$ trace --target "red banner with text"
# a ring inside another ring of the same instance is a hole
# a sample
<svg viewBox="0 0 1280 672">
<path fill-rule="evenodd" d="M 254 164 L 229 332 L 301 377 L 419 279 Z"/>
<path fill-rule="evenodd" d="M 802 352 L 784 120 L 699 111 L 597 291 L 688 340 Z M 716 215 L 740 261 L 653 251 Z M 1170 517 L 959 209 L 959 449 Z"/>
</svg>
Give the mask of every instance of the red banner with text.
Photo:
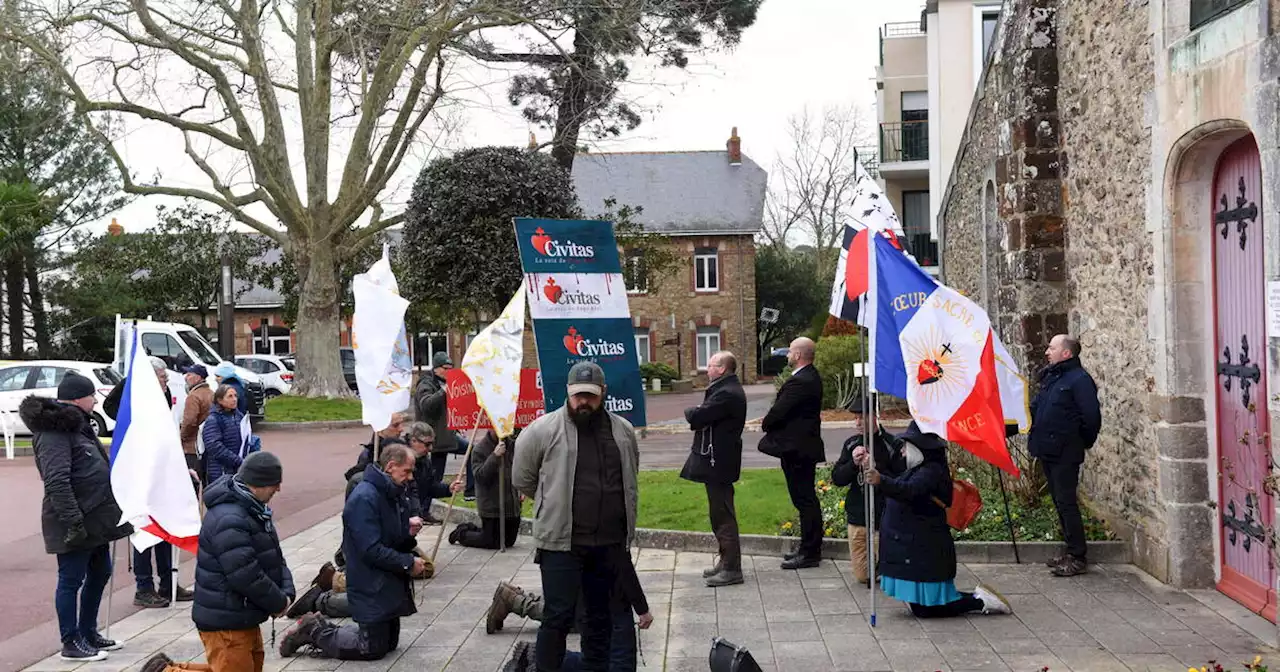
<svg viewBox="0 0 1280 672">
<path fill-rule="evenodd" d="M 454 368 L 448 371 L 446 375 L 448 426 L 449 430 L 466 431 L 478 428 L 483 430 L 492 428 L 491 421 L 479 404 L 472 381 L 462 370 Z M 540 373 L 538 369 L 522 368 L 521 373 L 518 405 L 515 424 L 516 428 L 523 428 L 545 413 Z"/>
</svg>

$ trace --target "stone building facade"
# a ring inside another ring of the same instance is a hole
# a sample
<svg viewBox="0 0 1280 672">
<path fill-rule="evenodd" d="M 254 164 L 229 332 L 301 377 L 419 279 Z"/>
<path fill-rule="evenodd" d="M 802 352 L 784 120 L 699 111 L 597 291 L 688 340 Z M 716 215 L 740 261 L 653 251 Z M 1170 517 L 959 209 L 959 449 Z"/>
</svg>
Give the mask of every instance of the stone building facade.
<svg viewBox="0 0 1280 672">
<path fill-rule="evenodd" d="M 1280 37 L 1280 0 L 1129 0 L 1100 3 L 1081 0 L 1006 0 L 939 216 L 945 282 L 982 300 L 1026 372 L 1040 369 L 1047 340 L 1057 333 L 1075 333 L 1083 345 L 1082 359 L 1099 384 L 1104 431 L 1083 469 L 1085 497 L 1132 546 L 1136 563 L 1162 580 L 1184 586 L 1215 586 L 1255 611 L 1275 620 L 1273 457 L 1268 427 L 1280 417 L 1276 398 L 1267 393 L 1267 374 L 1280 366 L 1280 334 L 1266 325 L 1265 284 L 1280 278 L 1276 228 L 1280 195 Z"/>
</svg>

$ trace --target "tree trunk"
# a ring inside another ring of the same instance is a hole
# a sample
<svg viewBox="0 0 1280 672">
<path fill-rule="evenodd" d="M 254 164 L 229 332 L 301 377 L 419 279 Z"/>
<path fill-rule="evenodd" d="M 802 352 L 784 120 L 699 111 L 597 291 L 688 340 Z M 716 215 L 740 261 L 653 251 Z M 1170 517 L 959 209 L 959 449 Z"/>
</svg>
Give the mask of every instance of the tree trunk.
<svg viewBox="0 0 1280 672">
<path fill-rule="evenodd" d="M 35 338 L 39 356 L 43 358 L 51 357 L 52 348 L 50 328 L 47 314 L 45 309 L 37 265 L 37 254 L 33 248 L 25 260 L 26 281 L 30 300 L 30 308 L 35 334 Z"/>
<path fill-rule="evenodd" d="M 340 300 L 342 292 L 338 280 L 339 273 L 335 244 L 330 240 L 315 242 L 295 239 L 292 246 L 299 280 L 299 302 L 296 326 L 298 361 L 292 393 L 309 397 L 350 397 L 352 393 L 345 380 L 339 353 Z"/>
<path fill-rule="evenodd" d="M 557 121 L 552 143 L 551 154 L 556 163 L 571 173 L 577 149 L 580 132 L 587 109 L 588 90 L 593 84 L 592 79 L 599 75 L 595 59 L 595 51 L 592 41 L 583 29 L 579 29 L 575 34 L 573 59 L 579 67 L 569 67 L 566 84 L 557 107 Z"/>
<path fill-rule="evenodd" d="M 21 250 L 15 249 L 9 253 L 5 269 L 5 280 L 6 290 L 9 300 L 8 310 L 9 334 L 9 349 L 11 358 L 20 358 L 25 354 L 24 337 L 25 324 L 23 307 L 24 285 L 24 264 Z"/>
</svg>

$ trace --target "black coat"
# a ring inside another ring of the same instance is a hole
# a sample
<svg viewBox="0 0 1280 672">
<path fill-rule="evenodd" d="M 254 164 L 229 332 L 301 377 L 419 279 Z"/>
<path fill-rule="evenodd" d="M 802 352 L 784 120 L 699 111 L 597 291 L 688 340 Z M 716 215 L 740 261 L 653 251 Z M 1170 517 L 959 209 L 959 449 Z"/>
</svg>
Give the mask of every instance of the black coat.
<svg viewBox="0 0 1280 672">
<path fill-rule="evenodd" d="M 19 417 L 32 432 L 36 464 L 44 486 L 41 521 L 46 552 L 52 554 L 93 548 L 127 536 L 133 532 L 130 524 L 120 525 L 121 511 L 112 493 L 108 453 L 91 428 L 88 415 L 75 405 L 30 395 L 20 403 Z"/>
<path fill-rule="evenodd" d="M 1083 462 L 1085 454 L 1095 443 L 1101 427 L 1101 414 L 1096 385 L 1092 378 L 1082 366 L 1078 358 L 1073 357 L 1047 367 L 1040 374 L 1038 393 L 1031 403 L 1031 418 L 1032 424 L 1028 441 L 1030 455 L 1045 461 L 1077 464 Z"/>
<path fill-rule="evenodd" d="M 444 379 L 436 376 L 434 372 L 426 372 L 421 374 L 413 396 L 415 419 L 430 424 L 435 432 L 434 452 L 452 452 L 458 448 L 457 435 L 448 428 L 447 395 L 447 387 Z"/>
<path fill-rule="evenodd" d="M 825 454 L 821 431 L 821 416 L 823 389 L 821 377 L 815 366 L 810 364 L 792 374 L 779 390 L 774 403 L 762 421 L 762 428 L 765 434 L 759 445 L 760 452 L 776 457 L 784 457 L 817 463 L 825 461 Z"/>
<path fill-rule="evenodd" d="M 410 573 L 416 557 L 411 553 L 417 543 L 409 531 L 409 501 L 404 487 L 394 483 L 388 475 L 374 464 L 366 466 L 363 478 L 347 499 L 343 511 L 343 539 L 342 548 L 347 564 L 347 593 L 353 620 L 358 623 L 369 624 L 385 622 L 417 613 L 412 594 Z"/>
<path fill-rule="evenodd" d="M 934 434 L 920 434 L 914 423 L 898 439 L 910 442 L 922 451 L 924 462 L 907 471 L 901 455 L 901 445 L 881 472 L 882 478 L 879 488 L 886 500 L 880 533 L 879 568 L 883 576 L 918 582 L 937 582 L 953 580 L 956 574 L 956 553 L 944 507 L 951 504 L 953 488 L 947 461 L 945 443 Z M 939 506 L 934 497 L 944 504 Z"/>
<path fill-rule="evenodd" d="M 274 614 L 282 612 L 295 597 L 295 587 L 282 550 L 270 510 L 230 476 L 225 476 L 207 487 L 203 497 L 207 510 L 199 536 L 192 619 L 200 631 L 219 631 L 255 628 Z"/>
<path fill-rule="evenodd" d="M 685 410 L 685 416 L 694 432 L 691 452 L 680 474 L 681 478 L 696 482 L 726 485 L 734 483 L 740 479 L 742 455 L 742 437 L 747 411 L 746 397 L 738 377 L 731 374 L 717 379 L 705 391 L 703 404 Z"/>
<path fill-rule="evenodd" d="M 845 502 L 846 521 L 848 525 L 867 526 L 865 500 L 859 475 L 860 469 L 853 460 L 852 453 L 858 447 L 863 445 L 863 435 L 859 434 L 851 437 L 845 441 L 840 456 L 832 469 L 832 481 L 835 486 L 849 488 Z M 893 448 L 896 444 L 896 438 L 880 427 L 875 436 L 873 461 L 879 470 L 890 464 Z M 885 500 L 882 490 L 874 489 L 876 524 L 878 530 L 884 512 Z"/>
<path fill-rule="evenodd" d="M 498 443 L 497 435 L 491 431 L 480 438 L 472 448 L 472 460 L 477 509 L 478 514 L 485 518 L 500 518 L 500 513 L 509 518 L 517 518 L 520 514 L 518 494 L 511 482 L 514 456 L 513 441 L 509 443 L 503 457 L 493 455 Z M 506 508 L 500 512 L 499 495 L 505 498 L 501 505 Z"/>
</svg>

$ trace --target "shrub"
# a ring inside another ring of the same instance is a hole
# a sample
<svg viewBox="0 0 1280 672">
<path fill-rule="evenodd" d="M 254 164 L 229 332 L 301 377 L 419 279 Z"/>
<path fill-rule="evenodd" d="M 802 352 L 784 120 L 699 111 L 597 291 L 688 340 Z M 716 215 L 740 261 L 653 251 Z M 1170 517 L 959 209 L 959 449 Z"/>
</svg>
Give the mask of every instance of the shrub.
<svg viewBox="0 0 1280 672">
<path fill-rule="evenodd" d="M 855 365 L 864 361 L 863 338 L 858 335 L 827 336 L 819 340 L 817 344 L 814 363 L 823 380 L 823 409 L 844 408 L 857 396 L 859 380 L 855 378 Z"/>
<path fill-rule="evenodd" d="M 823 337 L 831 336 L 860 335 L 862 330 L 858 325 L 852 322 L 828 315 L 822 334 Z"/>
<path fill-rule="evenodd" d="M 664 383 L 668 383 L 678 378 L 678 374 L 674 367 L 662 362 L 651 362 L 640 365 L 639 369 L 642 379 L 646 382 L 655 378 L 659 379 Z"/>
</svg>

